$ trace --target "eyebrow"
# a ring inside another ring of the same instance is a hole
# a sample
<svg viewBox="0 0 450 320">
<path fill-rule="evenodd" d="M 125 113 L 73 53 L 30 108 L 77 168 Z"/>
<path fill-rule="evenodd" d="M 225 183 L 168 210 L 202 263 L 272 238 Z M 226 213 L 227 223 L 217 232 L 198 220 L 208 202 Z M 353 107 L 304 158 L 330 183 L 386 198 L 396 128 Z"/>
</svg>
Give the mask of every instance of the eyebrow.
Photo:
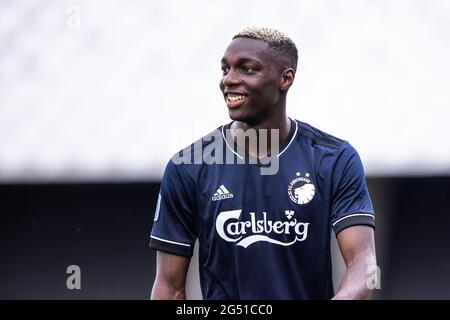
<svg viewBox="0 0 450 320">
<path fill-rule="evenodd" d="M 237 60 L 237 64 L 241 64 L 249 62 L 257 63 L 261 65 L 263 63 L 260 60 L 252 58 L 248 58 L 242 57 L 244 58 L 240 58 Z M 221 63 L 227 63 L 227 61 L 225 57 L 224 56 L 221 60 Z"/>
</svg>

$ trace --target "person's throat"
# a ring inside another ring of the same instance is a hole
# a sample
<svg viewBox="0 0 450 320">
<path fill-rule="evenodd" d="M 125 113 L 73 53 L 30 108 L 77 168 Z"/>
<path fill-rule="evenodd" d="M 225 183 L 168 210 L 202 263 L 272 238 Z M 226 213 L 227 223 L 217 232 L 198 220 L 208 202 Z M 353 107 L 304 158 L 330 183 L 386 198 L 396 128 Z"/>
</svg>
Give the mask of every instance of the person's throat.
<svg viewBox="0 0 450 320">
<path fill-rule="evenodd" d="M 244 150 L 248 155 L 258 158 L 270 157 L 277 155 L 280 151 L 280 147 L 289 136 L 291 129 L 291 121 L 287 116 L 284 120 L 277 123 L 272 122 L 267 124 L 262 124 L 254 126 L 247 124 L 247 123 L 235 121 L 230 126 L 230 133 L 238 149 Z"/>
</svg>

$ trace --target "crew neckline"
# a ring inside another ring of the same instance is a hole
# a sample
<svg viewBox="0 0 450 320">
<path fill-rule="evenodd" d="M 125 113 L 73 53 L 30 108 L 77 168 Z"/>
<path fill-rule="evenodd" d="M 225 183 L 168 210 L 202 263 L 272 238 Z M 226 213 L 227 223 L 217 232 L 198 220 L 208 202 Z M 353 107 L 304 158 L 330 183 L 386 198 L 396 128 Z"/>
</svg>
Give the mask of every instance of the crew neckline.
<svg viewBox="0 0 450 320">
<path fill-rule="evenodd" d="M 263 160 L 271 157 L 264 156 L 259 158 L 248 153 L 245 149 L 240 147 L 236 145 L 234 140 L 227 140 L 225 133 L 225 130 L 229 129 L 234 121 L 227 124 L 222 126 L 222 137 L 224 140 L 228 149 L 230 150 L 237 156 L 241 159 L 251 159 L 256 160 L 256 164 L 260 164 L 260 160 Z M 292 119 L 290 117 L 291 125 L 289 133 L 287 137 L 280 146 L 281 151 L 278 152 L 277 157 L 280 157 L 289 147 L 292 143 L 296 136 L 298 131 L 298 122 Z M 235 145 L 235 148 L 231 147 Z"/>
</svg>

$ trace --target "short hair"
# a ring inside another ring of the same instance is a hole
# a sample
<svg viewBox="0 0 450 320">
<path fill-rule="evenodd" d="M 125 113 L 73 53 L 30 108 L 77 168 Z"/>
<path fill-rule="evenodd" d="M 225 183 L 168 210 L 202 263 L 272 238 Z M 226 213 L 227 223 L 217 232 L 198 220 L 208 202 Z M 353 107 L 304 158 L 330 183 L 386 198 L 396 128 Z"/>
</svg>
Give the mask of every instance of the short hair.
<svg viewBox="0 0 450 320">
<path fill-rule="evenodd" d="M 284 67 L 293 68 L 296 72 L 298 57 L 298 52 L 295 44 L 290 37 L 289 37 L 284 33 L 278 30 L 272 28 L 264 27 L 248 27 L 243 29 L 234 35 L 232 39 L 241 38 L 247 38 L 252 39 L 261 40 L 267 43 L 270 48 L 277 51 L 281 53 L 287 65 L 283 66 Z"/>
</svg>

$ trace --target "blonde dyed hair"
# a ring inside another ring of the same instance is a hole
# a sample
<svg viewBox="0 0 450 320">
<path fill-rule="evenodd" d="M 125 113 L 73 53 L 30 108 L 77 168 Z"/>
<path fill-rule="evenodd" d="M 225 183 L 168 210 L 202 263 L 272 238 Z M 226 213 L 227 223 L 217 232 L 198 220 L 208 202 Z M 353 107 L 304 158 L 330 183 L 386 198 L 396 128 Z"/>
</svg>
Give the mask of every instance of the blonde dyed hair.
<svg viewBox="0 0 450 320">
<path fill-rule="evenodd" d="M 282 55 L 284 62 L 284 67 L 288 67 L 296 70 L 297 66 L 298 56 L 298 51 L 295 44 L 289 36 L 285 33 L 279 30 L 273 28 L 265 27 L 248 27 L 243 29 L 234 35 L 232 39 L 241 38 L 247 38 L 251 39 L 260 40 L 266 42 L 270 48 L 276 51 Z"/>
</svg>

